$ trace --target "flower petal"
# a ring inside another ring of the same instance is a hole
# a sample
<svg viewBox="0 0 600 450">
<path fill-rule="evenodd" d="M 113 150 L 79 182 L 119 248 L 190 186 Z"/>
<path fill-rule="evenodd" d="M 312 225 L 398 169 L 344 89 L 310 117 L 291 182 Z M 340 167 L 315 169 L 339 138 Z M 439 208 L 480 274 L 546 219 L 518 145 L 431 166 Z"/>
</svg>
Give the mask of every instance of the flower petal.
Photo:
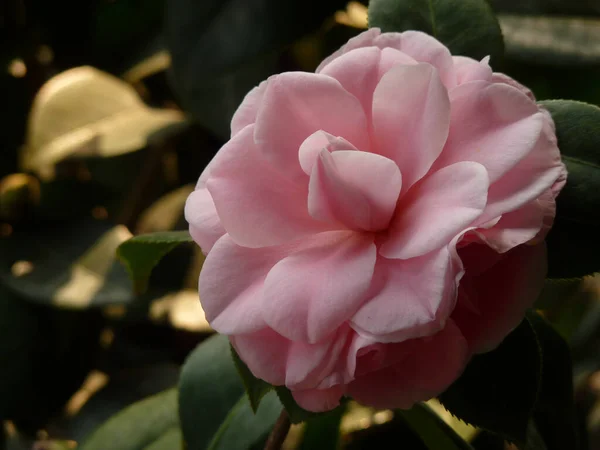
<svg viewBox="0 0 600 450">
<path fill-rule="evenodd" d="M 472 81 L 480 80 L 487 81 L 491 81 L 493 74 L 491 67 L 489 65 L 489 57 L 483 59 L 481 62 L 471 58 L 462 56 L 453 56 L 454 67 L 456 72 L 457 84 L 461 84 Z"/>
<path fill-rule="evenodd" d="M 531 152 L 539 138 L 542 128 L 544 119 L 536 104 L 515 88 L 505 84 L 493 84 L 483 81 L 475 81 L 458 86 L 450 92 L 451 110 L 450 132 L 444 149 L 434 166 L 434 170 L 459 161 L 474 161 L 486 166 L 492 184 L 515 166 Z"/>
<path fill-rule="evenodd" d="M 395 209 L 402 183 L 400 172 L 395 163 L 389 159 L 379 155 L 358 151 L 338 151 L 331 153 L 322 149 L 317 162 L 314 166 L 309 185 L 308 207 L 310 215 L 317 219 L 342 224 L 350 229 L 359 230 L 380 230 L 386 228 Z"/>
<path fill-rule="evenodd" d="M 414 346 L 414 352 L 406 356 L 404 360 L 397 364 L 359 377 L 348 385 L 348 394 L 357 401 L 365 405 L 381 409 L 410 408 L 417 402 L 427 400 L 438 395 L 450 386 L 460 375 L 464 369 L 470 356 L 466 340 L 452 320 L 448 320 L 445 328 L 429 339 L 416 342 L 406 341 L 405 345 Z M 397 351 L 401 351 L 400 346 Z"/>
<path fill-rule="evenodd" d="M 440 80 L 436 70 L 430 64 L 419 64 L 414 66 L 405 65 L 397 66 L 385 74 L 376 88 L 373 99 L 373 123 L 378 153 L 391 159 L 397 163 L 403 176 L 403 192 L 425 175 L 441 152 L 447 137 L 450 120 L 450 105 L 447 92 Z"/>
<path fill-rule="evenodd" d="M 297 252 L 277 263 L 269 273 L 265 283 L 262 311 L 263 317 L 269 326 L 282 335 L 294 341 L 315 343 L 329 335 L 353 315 L 362 302 L 371 282 L 376 256 L 376 249 L 371 238 L 349 231 L 323 233 L 314 239 L 314 246 Z"/>
<path fill-rule="evenodd" d="M 407 260 L 391 260 L 382 257 L 378 258 L 373 277 L 372 289 L 374 293 L 352 318 L 351 326 L 362 335 L 372 337 L 379 342 L 399 342 L 409 339 L 432 335 L 443 328 L 455 304 L 457 289 L 457 278 L 462 271 L 462 265 L 457 257 L 452 255 L 449 249 L 445 247 L 436 252 Z"/>
<path fill-rule="evenodd" d="M 258 112 L 254 137 L 258 147 L 266 159 L 293 180 L 306 178 L 299 164 L 298 151 L 305 139 L 316 131 L 322 130 L 336 136 L 342 136 L 359 149 L 368 151 L 370 146 L 365 115 L 358 99 L 344 89 L 338 81 L 328 76 L 301 72 L 287 72 L 270 78 Z"/>
<path fill-rule="evenodd" d="M 255 123 L 259 107 L 266 91 L 268 80 L 265 80 L 247 94 L 233 116 L 231 123 L 231 138 L 247 126 Z"/>
<path fill-rule="evenodd" d="M 476 162 L 464 161 L 444 168 L 431 174 L 413 188 L 399 203 L 396 214 L 389 228 L 389 235 L 380 248 L 380 254 L 388 258 L 407 259 L 423 255 L 450 242 L 452 238 L 468 227 L 484 210 L 487 198 L 488 180 L 486 169 Z"/>
<path fill-rule="evenodd" d="M 342 137 L 336 137 L 323 131 L 319 130 L 308 137 L 301 145 L 299 151 L 299 158 L 300 164 L 305 173 L 310 176 L 312 172 L 314 164 L 318 160 L 320 152 L 325 148 L 328 152 L 332 152 L 340 150 L 357 150 L 354 146 Z"/>
<path fill-rule="evenodd" d="M 519 90 L 532 100 L 536 101 L 535 97 L 531 90 L 518 82 L 512 78 L 502 73 L 494 72 L 491 81 L 494 83 L 501 83 L 509 85 Z"/>
<path fill-rule="evenodd" d="M 307 187 L 291 182 L 286 175 L 278 171 L 262 158 L 256 147 L 252 138 L 254 126 L 248 126 L 232 138 L 221 150 L 211 164 L 211 172 L 206 182 L 224 228 L 236 243 L 249 247 L 257 247 L 280 244 L 331 228 L 319 222 L 310 217 L 306 204 L 308 193 Z"/>
<path fill-rule="evenodd" d="M 292 392 L 293 397 L 300 407 L 309 411 L 316 412 L 325 412 L 336 408 L 340 403 L 341 398 L 344 394 L 345 387 L 340 385 L 336 385 L 326 389 L 294 390 Z"/>
<path fill-rule="evenodd" d="M 542 243 L 534 246 L 522 245 L 504 254 L 501 260 L 477 276 L 470 276 L 469 266 L 478 265 L 486 258 L 481 251 L 478 258 L 469 260 L 465 258 L 466 274 L 462 280 L 457 305 L 451 317 L 457 324 L 468 341 L 472 352 L 481 353 L 494 349 L 523 319 L 527 309 L 532 306 L 542 288 L 546 272 L 546 245 Z M 495 251 L 487 250 L 491 258 L 496 258 Z"/>
<path fill-rule="evenodd" d="M 205 255 L 209 252 L 217 240 L 226 233 L 222 225 L 214 204 L 212 197 L 206 188 L 200 188 L 191 193 L 186 201 L 184 212 L 185 218 L 189 225 L 189 230 L 192 237 L 199 246 Z"/>
</svg>

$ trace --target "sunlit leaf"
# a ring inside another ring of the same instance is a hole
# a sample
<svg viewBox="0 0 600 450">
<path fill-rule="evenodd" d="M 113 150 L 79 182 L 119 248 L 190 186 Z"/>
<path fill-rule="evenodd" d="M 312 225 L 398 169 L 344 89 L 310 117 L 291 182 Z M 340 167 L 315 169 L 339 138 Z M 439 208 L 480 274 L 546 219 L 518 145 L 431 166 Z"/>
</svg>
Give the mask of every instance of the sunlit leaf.
<svg viewBox="0 0 600 450">
<path fill-rule="evenodd" d="M 378 27 L 385 31 L 391 31 L 400 32 L 410 30 L 418 30 L 423 31 L 435 37 L 447 46 L 454 55 L 462 55 L 480 59 L 490 54 L 492 64 L 497 66 L 503 59 L 503 45 L 502 34 L 496 18 L 491 9 L 485 0 L 371 0 L 369 4 L 369 27 Z"/>
<path fill-rule="evenodd" d="M 134 288 L 136 292 L 140 293 L 146 290 L 148 281 L 153 268 L 157 265 L 162 258 L 180 244 L 192 242 L 192 238 L 187 231 L 169 231 L 146 234 L 135 236 L 122 243 L 117 249 L 117 256 L 125 265 L 134 283 Z"/>
<path fill-rule="evenodd" d="M 490 4 L 495 11 L 500 13 L 528 14 L 533 15 L 537 14 L 560 15 L 589 15 L 596 16 L 600 14 L 600 5 L 594 0 L 490 0 Z"/>
</svg>

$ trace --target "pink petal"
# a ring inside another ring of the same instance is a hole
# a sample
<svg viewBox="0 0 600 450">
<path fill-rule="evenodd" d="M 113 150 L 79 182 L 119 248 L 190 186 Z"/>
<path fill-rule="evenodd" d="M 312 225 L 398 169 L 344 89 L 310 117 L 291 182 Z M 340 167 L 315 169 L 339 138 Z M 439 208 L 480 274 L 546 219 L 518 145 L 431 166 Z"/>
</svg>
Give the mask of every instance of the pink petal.
<svg viewBox="0 0 600 450">
<path fill-rule="evenodd" d="M 403 192 L 425 175 L 441 152 L 447 137 L 450 118 L 450 105 L 447 92 L 440 80 L 436 70 L 430 64 L 420 64 L 412 66 L 404 65 L 395 67 L 384 75 L 375 90 L 373 101 L 373 123 L 377 146 L 377 152 L 395 161 L 398 165 L 403 176 Z"/>
<path fill-rule="evenodd" d="M 480 220 L 485 221 L 493 219 L 507 212 L 515 210 L 538 198 L 550 188 L 557 194 L 565 183 L 567 175 L 566 169 L 561 159 L 554 131 L 554 124 L 548 112 L 543 109 L 540 114 L 543 118 L 543 128 L 535 145 L 531 152 L 505 175 L 490 187 L 488 198 L 488 205 Z M 552 208 L 552 204 L 544 204 Z"/>
<path fill-rule="evenodd" d="M 332 61 L 322 69 L 320 73 L 330 76 L 338 80 L 345 89 L 359 99 L 368 118 L 370 118 L 373 100 L 373 93 L 382 76 L 394 66 L 400 64 L 407 64 L 412 65 L 417 64 L 414 59 L 396 49 L 390 48 L 364 47 L 347 52 Z"/>
<path fill-rule="evenodd" d="M 374 46 L 374 42 L 377 37 L 380 36 L 381 32 L 379 28 L 371 28 L 352 38 L 338 50 L 328 57 L 323 60 L 316 70 L 316 73 L 320 73 L 328 64 L 344 54 L 358 48 Z M 393 33 L 399 36 L 399 33 Z"/>
<path fill-rule="evenodd" d="M 327 225 L 316 221 L 310 217 L 306 204 L 308 193 L 307 186 L 303 186 L 290 181 L 286 174 L 278 171 L 262 158 L 253 141 L 254 126 L 248 126 L 232 138 L 220 151 L 211 164 L 210 175 L 206 183 L 223 226 L 236 243 L 249 247 L 257 247 L 280 244 L 328 229 Z"/>
<path fill-rule="evenodd" d="M 493 75 L 491 67 L 489 65 L 489 56 L 480 62 L 471 58 L 462 56 L 454 56 L 453 59 L 457 82 L 459 85 L 467 82 L 480 80 L 487 81 L 491 81 Z"/>
<path fill-rule="evenodd" d="M 469 266 L 480 264 L 482 257 L 470 263 L 466 261 L 466 274 L 461 282 L 461 288 L 457 305 L 452 317 L 468 341 L 472 352 L 481 353 L 492 350 L 518 325 L 524 317 L 526 310 L 532 306 L 542 288 L 546 272 L 546 249 L 544 243 L 534 246 L 522 245 L 506 253 L 500 261 L 478 276 L 471 276 Z M 465 300 L 476 308 L 464 307 Z M 489 250 L 494 258 L 493 251 Z"/>
<path fill-rule="evenodd" d="M 328 152 L 332 152 L 340 150 L 357 150 L 354 146 L 342 137 L 336 137 L 323 131 L 319 130 L 308 137 L 301 145 L 299 151 L 299 158 L 300 164 L 305 173 L 310 176 L 312 172 L 314 164 L 318 160 L 320 152 L 325 148 Z"/>
<path fill-rule="evenodd" d="M 293 397 L 299 406 L 309 411 L 318 412 L 325 412 L 336 408 L 340 404 L 340 400 L 344 393 L 344 386 L 337 385 L 327 389 L 293 390 L 292 393 Z"/>
<path fill-rule="evenodd" d="M 252 89 L 245 97 L 241 104 L 236 111 L 231 122 L 231 138 L 245 127 L 255 123 L 259 107 L 266 91 L 268 80 L 265 80 L 258 86 Z"/>
<path fill-rule="evenodd" d="M 450 132 L 444 150 L 433 168 L 437 169 L 456 162 L 468 160 L 478 162 L 487 168 L 491 184 L 518 164 L 533 148 L 539 138 L 544 119 L 536 104 L 515 88 L 504 84 L 493 84 L 483 81 L 477 81 L 460 85 L 450 92 L 451 110 Z"/>
<path fill-rule="evenodd" d="M 204 254 L 208 253 L 219 238 L 225 234 L 225 230 L 222 225 L 211 196 L 206 188 L 196 190 L 190 194 L 186 202 L 184 212 L 186 220 L 190 225 L 189 230 L 192 237 L 199 246 Z"/>
<path fill-rule="evenodd" d="M 374 293 L 352 318 L 351 326 L 363 336 L 372 336 L 377 342 L 399 342 L 409 339 L 432 335 L 442 329 L 455 304 L 457 289 L 456 278 L 462 270 L 460 260 L 452 255 L 447 247 L 420 257 L 407 260 L 391 260 L 382 257 L 378 258 L 373 277 L 372 289 Z"/>
<path fill-rule="evenodd" d="M 403 358 L 400 363 L 359 377 L 348 386 L 348 394 L 357 401 L 365 405 L 383 409 L 410 408 L 417 402 L 427 400 L 440 394 L 452 384 L 460 375 L 468 362 L 469 354 L 467 343 L 459 329 L 452 320 L 448 320 L 445 329 L 428 339 L 415 342 L 407 341 L 405 345 L 414 346 L 414 352 Z"/>
<path fill-rule="evenodd" d="M 362 302 L 371 282 L 376 256 L 376 249 L 370 237 L 347 231 L 323 233 L 314 238 L 314 245 L 309 248 L 296 252 L 275 265 L 267 277 L 264 288 L 262 310 L 263 318 L 271 328 L 291 340 L 315 343 L 333 333 L 337 328 L 354 314 Z"/>
<path fill-rule="evenodd" d="M 494 72 L 491 81 L 494 83 L 501 83 L 506 84 L 515 88 L 519 90 L 532 100 L 535 101 L 535 97 L 531 90 L 505 74 L 501 73 Z"/>
<path fill-rule="evenodd" d="M 322 130 L 335 136 L 342 136 L 359 149 L 368 151 L 370 146 L 366 118 L 359 101 L 342 87 L 338 81 L 328 76 L 301 72 L 288 72 L 272 77 L 269 81 L 258 112 L 254 137 L 260 151 L 267 160 L 293 180 L 306 178 L 299 163 L 298 150 L 305 139 L 316 131 Z"/>
<path fill-rule="evenodd" d="M 399 203 L 396 214 L 390 225 L 388 239 L 382 243 L 380 254 L 388 258 L 407 259 L 423 255 L 447 244 L 458 234 L 469 226 L 484 210 L 487 198 L 488 180 L 486 169 L 476 162 L 464 161 L 452 165 L 431 174 L 409 191 Z"/>
<path fill-rule="evenodd" d="M 230 236 L 226 234 L 218 240 L 207 256 L 200 275 L 199 284 L 200 299 L 208 321 L 215 330 L 224 334 L 248 333 L 266 327 L 261 312 L 264 282 L 270 269 L 292 250 L 287 246 L 253 249 L 237 245 Z"/>
<path fill-rule="evenodd" d="M 310 179 L 308 202 L 309 213 L 316 219 L 340 224 L 353 230 L 380 230 L 386 227 L 395 209 L 402 183 L 401 176 L 398 168 L 394 162 L 380 155 L 358 151 L 338 151 L 331 153 L 322 149 Z"/>
</svg>

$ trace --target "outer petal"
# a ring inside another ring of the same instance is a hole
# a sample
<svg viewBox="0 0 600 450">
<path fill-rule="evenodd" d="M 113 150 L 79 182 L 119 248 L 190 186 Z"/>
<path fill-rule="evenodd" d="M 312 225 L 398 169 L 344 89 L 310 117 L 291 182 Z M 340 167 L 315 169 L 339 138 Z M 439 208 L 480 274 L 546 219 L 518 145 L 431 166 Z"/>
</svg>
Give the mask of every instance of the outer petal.
<svg viewBox="0 0 600 450">
<path fill-rule="evenodd" d="M 407 409 L 413 406 L 416 402 L 427 400 L 441 393 L 460 376 L 469 359 L 469 353 L 467 343 L 457 326 L 450 319 L 444 329 L 429 339 L 415 342 L 406 341 L 406 345 L 414 346 L 414 352 L 405 357 L 403 361 L 395 365 L 361 376 L 348 385 L 348 394 L 360 403 L 377 408 L 400 408 Z"/>
<path fill-rule="evenodd" d="M 375 91 L 373 99 L 373 122 L 377 148 L 377 152 L 395 161 L 398 165 L 403 176 L 403 188 L 404 192 L 415 182 L 425 175 L 441 152 L 447 137 L 450 118 L 450 105 L 447 92 L 440 80 L 436 70 L 429 63 L 410 66 L 398 66 L 387 72 L 382 78 Z"/>
<path fill-rule="evenodd" d="M 531 307 L 542 288 L 546 272 L 546 249 L 544 243 L 533 246 L 522 245 L 506 253 L 500 261 L 478 276 L 470 276 L 469 267 L 478 265 L 486 258 L 480 254 L 478 258 L 471 260 L 463 259 L 466 267 L 466 274 L 462 281 L 457 306 L 452 316 L 466 338 L 472 351 L 476 353 L 485 352 L 493 349 L 521 322 L 527 309 Z M 496 257 L 490 249 L 492 259 Z"/>
<path fill-rule="evenodd" d="M 320 152 L 324 149 L 330 152 L 341 150 L 357 150 L 354 146 L 342 137 L 336 137 L 323 131 L 317 131 L 308 137 L 301 145 L 299 151 L 299 158 L 300 164 L 305 173 L 310 176 L 312 172 L 314 164 L 318 160 Z"/>
<path fill-rule="evenodd" d="M 353 315 L 362 302 L 371 282 L 376 258 L 376 249 L 371 238 L 347 231 L 324 233 L 318 237 L 321 243 L 295 253 L 279 262 L 270 272 L 265 282 L 262 312 L 264 319 L 275 331 L 292 340 L 315 343 L 329 335 Z"/>
<path fill-rule="evenodd" d="M 342 55 L 352 50 L 364 47 L 374 46 L 374 42 L 377 37 L 380 36 L 381 32 L 379 28 L 371 28 L 352 38 L 337 51 L 323 60 L 316 70 L 316 73 L 320 73 L 327 65 Z M 400 33 L 393 33 L 396 35 L 400 36 Z"/>
<path fill-rule="evenodd" d="M 326 389 L 316 389 L 292 391 L 292 395 L 299 406 L 309 411 L 318 412 L 325 412 L 336 408 L 340 403 L 340 398 L 344 395 L 345 387 L 340 385 L 336 385 Z"/>
<path fill-rule="evenodd" d="M 231 122 L 231 135 L 232 137 L 247 126 L 255 123 L 259 107 L 266 91 L 268 80 L 265 80 L 258 86 L 252 89 L 245 97 L 241 104 L 236 111 Z"/>
<path fill-rule="evenodd" d="M 489 65 L 489 57 L 484 58 L 481 62 L 468 57 L 460 56 L 454 56 L 453 58 L 454 66 L 456 73 L 457 84 L 462 84 L 471 81 L 481 80 L 486 81 L 491 81 L 493 75 L 491 67 Z"/>
<path fill-rule="evenodd" d="M 186 220 L 190 225 L 189 229 L 190 233 L 195 241 L 200 247 L 203 253 L 206 254 L 210 251 L 216 241 L 225 234 L 225 230 L 222 225 L 211 196 L 206 188 L 198 189 L 191 193 L 186 201 L 184 213 Z"/>
<path fill-rule="evenodd" d="M 357 148 L 368 151 L 370 146 L 368 137 L 366 117 L 358 99 L 346 91 L 338 81 L 328 76 L 301 72 L 288 72 L 272 77 L 269 82 L 257 115 L 254 137 L 260 151 L 268 161 L 285 173 L 287 177 L 294 179 L 305 179 L 305 175 L 299 164 L 298 153 L 300 146 L 306 138 L 318 130 L 322 130 L 336 136 L 342 136 Z"/>
<path fill-rule="evenodd" d="M 292 251 L 288 246 L 254 249 L 238 246 L 229 235 L 224 235 L 216 243 L 206 258 L 200 275 L 199 284 L 200 299 L 208 321 L 215 330 L 224 334 L 246 333 L 258 330 L 266 326 L 261 313 L 263 285 L 268 273 L 274 265 Z"/>
<path fill-rule="evenodd" d="M 488 171 L 491 184 L 515 166 L 531 152 L 540 136 L 544 120 L 535 103 L 515 88 L 504 84 L 491 84 L 484 81 L 475 81 L 458 86 L 450 92 L 450 99 L 452 107 L 450 131 L 445 148 L 434 166 L 434 170 L 459 161 L 474 161 L 483 164 Z"/>
<path fill-rule="evenodd" d="M 284 243 L 331 228 L 325 224 L 315 221 L 308 213 L 306 203 L 308 188 L 291 182 L 285 173 L 280 173 L 261 157 L 252 138 L 254 126 L 247 126 L 225 145 L 211 164 L 210 175 L 206 183 L 215 204 L 218 214 L 225 229 L 236 243 L 249 247 L 259 247 Z"/>
<path fill-rule="evenodd" d="M 395 209 L 402 183 L 401 176 L 398 168 L 394 162 L 380 155 L 357 151 L 338 151 L 331 154 L 326 150 L 322 150 L 310 178 L 308 204 L 309 214 L 319 220 L 339 223 L 351 229 L 372 231 L 385 229 Z"/>
<path fill-rule="evenodd" d="M 487 198 L 488 178 L 486 170 L 480 163 L 465 161 L 444 168 L 430 175 L 412 189 L 399 203 L 396 215 L 390 225 L 388 238 L 380 247 L 380 254 L 388 258 L 406 259 L 420 256 L 447 244 L 458 234 L 469 226 L 484 210 Z"/>
<path fill-rule="evenodd" d="M 371 290 L 375 292 L 352 318 L 351 326 L 364 336 L 372 336 L 377 342 L 398 342 L 414 338 L 433 335 L 445 326 L 446 321 L 454 307 L 457 293 L 457 278 L 462 271 L 462 266 L 458 258 L 454 259 L 449 249 L 445 247 L 438 251 L 408 260 L 390 260 L 380 257 L 377 262 Z"/>
<path fill-rule="evenodd" d="M 531 90 L 505 74 L 501 73 L 494 72 L 492 76 L 492 82 L 497 83 L 501 83 L 506 84 L 515 88 L 519 90 L 532 100 L 535 101 L 535 97 Z"/>
</svg>

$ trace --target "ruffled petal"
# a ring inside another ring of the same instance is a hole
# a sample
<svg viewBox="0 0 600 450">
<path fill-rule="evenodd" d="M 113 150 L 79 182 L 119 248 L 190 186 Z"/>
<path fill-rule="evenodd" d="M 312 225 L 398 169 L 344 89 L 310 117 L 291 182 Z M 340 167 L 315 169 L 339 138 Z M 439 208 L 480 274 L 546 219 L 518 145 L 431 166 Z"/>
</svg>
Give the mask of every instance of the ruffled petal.
<svg viewBox="0 0 600 450">
<path fill-rule="evenodd" d="M 198 189 L 191 193 L 186 201 L 184 212 L 185 218 L 189 225 L 189 230 L 192 237 L 199 246 L 205 255 L 209 252 L 217 240 L 226 233 L 222 225 L 214 204 L 212 197 L 206 188 Z"/>
<path fill-rule="evenodd" d="M 456 74 L 457 84 L 462 84 L 467 82 L 480 80 L 487 81 L 491 81 L 493 74 L 491 67 L 489 65 L 489 56 L 480 61 L 468 57 L 460 56 L 453 56 L 454 67 Z"/>
<path fill-rule="evenodd" d="M 488 185 L 487 171 L 482 165 L 475 162 L 464 161 L 446 167 L 430 175 L 412 189 L 399 203 L 396 214 L 390 225 L 387 239 L 382 243 L 380 254 L 388 258 L 407 259 L 420 256 L 448 244 L 456 235 L 463 231 L 476 219 L 480 216 L 486 205 Z"/>
<path fill-rule="evenodd" d="M 372 237 L 362 235 L 349 231 L 323 233 L 315 238 L 312 246 L 291 255 L 277 263 L 269 273 L 265 282 L 262 307 L 262 316 L 269 326 L 282 335 L 294 341 L 315 343 L 331 334 L 355 313 L 362 302 L 371 282 L 376 258 L 376 250 Z"/>
<path fill-rule="evenodd" d="M 337 80 L 324 75 L 300 72 L 287 72 L 270 78 L 257 115 L 254 137 L 259 150 L 265 158 L 292 180 L 305 179 L 306 175 L 299 164 L 298 154 L 300 146 L 308 136 L 319 130 L 338 136 L 342 136 L 357 148 L 366 151 L 370 150 L 366 116 L 358 99 L 344 89 Z"/>
<path fill-rule="evenodd" d="M 367 230 L 372 231 L 384 229 L 389 222 L 395 209 L 402 183 L 400 172 L 395 163 L 389 159 L 375 154 L 357 151 L 338 151 L 331 153 L 322 149 L 317 162 L 314 166 L 309 185 L 308 208 L 312 218 L 335 223 L 353 230 Z"/>
<path fill-rule="evenodd" d="M 472 353 L 482 353 L 494 349 L 524 318 L 526 310 L 532 306 L 543 286 L 547 267 L 546 249 L 545 243 L 536 245 L 522 245 L 504 254 L 500 260 L 478 275 L 473 275 L 469 267 L 485 264 L 486 251 L 493 262 L 497 257 L 494 251 L 477 244 L 470 244 L 481 247 L 477 258 L 463 258 L 467 271 L 461 282 L 458 301 L 452 317 L 468 341 Z"/>
<path fill-rule="evenodd" d="M 252 89 L 245 97 L 233 116 L 231 123 L 231 138 L 247 126 L 255 123 L 259 107 L 266 91 L 268 80 L 265 80 L 258 86 Z"/>
<path fill-rule="evenodd" d="M 301 145 L 299 151 L 299 158 L 300 164 L 305 173 L 310 176 L 312 172 L 314 164 L 318 160 L 320 152 L 324 149 L 331 153 L 332 152 L 340 150 L 358 150 L 352 144 L 342 137 L 336 137 L 323 131 L 319 130 L 308 137 Z"/>
<path fill-rule="evenodd" d="M 292 391 L 292 395 L 299 406 L 309 411 L 316 412 L 325 412 L 336 408 L 340 403 L 341 397 L 344 395 L 345 387 L 340 385 L 336 385 L 326 389 L 294 390 Z"/>
<path fill-rule="evenodd" d="M 462 263 L 447 247 L 420 257 L 407 260 L 392 260 L 379 257 L 373 274 L 372 295 L 352 318 L 351 325 L 360 335 L 372 337 L 376 342 L 397 342 L 420 337 L 433 335 L 445 326 L 446 321 L 454 307 L 457 293 L 457 279 L 462 272 Z"/>
<path fill-rule="evenodd" d="M 450 105 L 447 91 L 442 84 L 435 68 L 428 64 L 398 66 L 387 72 L 376 87 L 373 99 L 373 124 L 378 153 L 391 159 L 397 163 L 403 176 L 403 192 L 407 191 L 414 183 L 424 176 L 441 153 L 447 138 L 450 120 Z"/>
<path fill-rule="evenodd" d="M 308 193 L 308 187 L 290 181 L 286 174 L 278 171 L 262 158 L 256 147 L 252 138 L 254 126 L 250 125 L 235 135 L 221 150 L 211 164 L 209 176 L 206 185 L 214 201 L 218 215 L 224 228 L 236 243 L 249 247 L 259 247 L 280 244 L 332 228 L 326 224 L 316 221 L 309 215 L 306 204 Z"/>
<path fill-rule="evenodd" d="M 445 329 L 428 339 L 415 342 L 407 341 L 405 345 L 414 346 L 414 351 L 407 356 L 399 363 L 374 372 L 368 373 L 358 378 L 348 385 L 348 394 L 357 401 L 365 405 L 383 409 L 410 408 L 417 402 L 427 400 L 438 395 L 448 388 L 462 373 L 470 356 L 467 343 L 461 332 L 452 320 L 448 320 Z M 403 351 L 398 347 L 397 351 Z"/>
</svg>

